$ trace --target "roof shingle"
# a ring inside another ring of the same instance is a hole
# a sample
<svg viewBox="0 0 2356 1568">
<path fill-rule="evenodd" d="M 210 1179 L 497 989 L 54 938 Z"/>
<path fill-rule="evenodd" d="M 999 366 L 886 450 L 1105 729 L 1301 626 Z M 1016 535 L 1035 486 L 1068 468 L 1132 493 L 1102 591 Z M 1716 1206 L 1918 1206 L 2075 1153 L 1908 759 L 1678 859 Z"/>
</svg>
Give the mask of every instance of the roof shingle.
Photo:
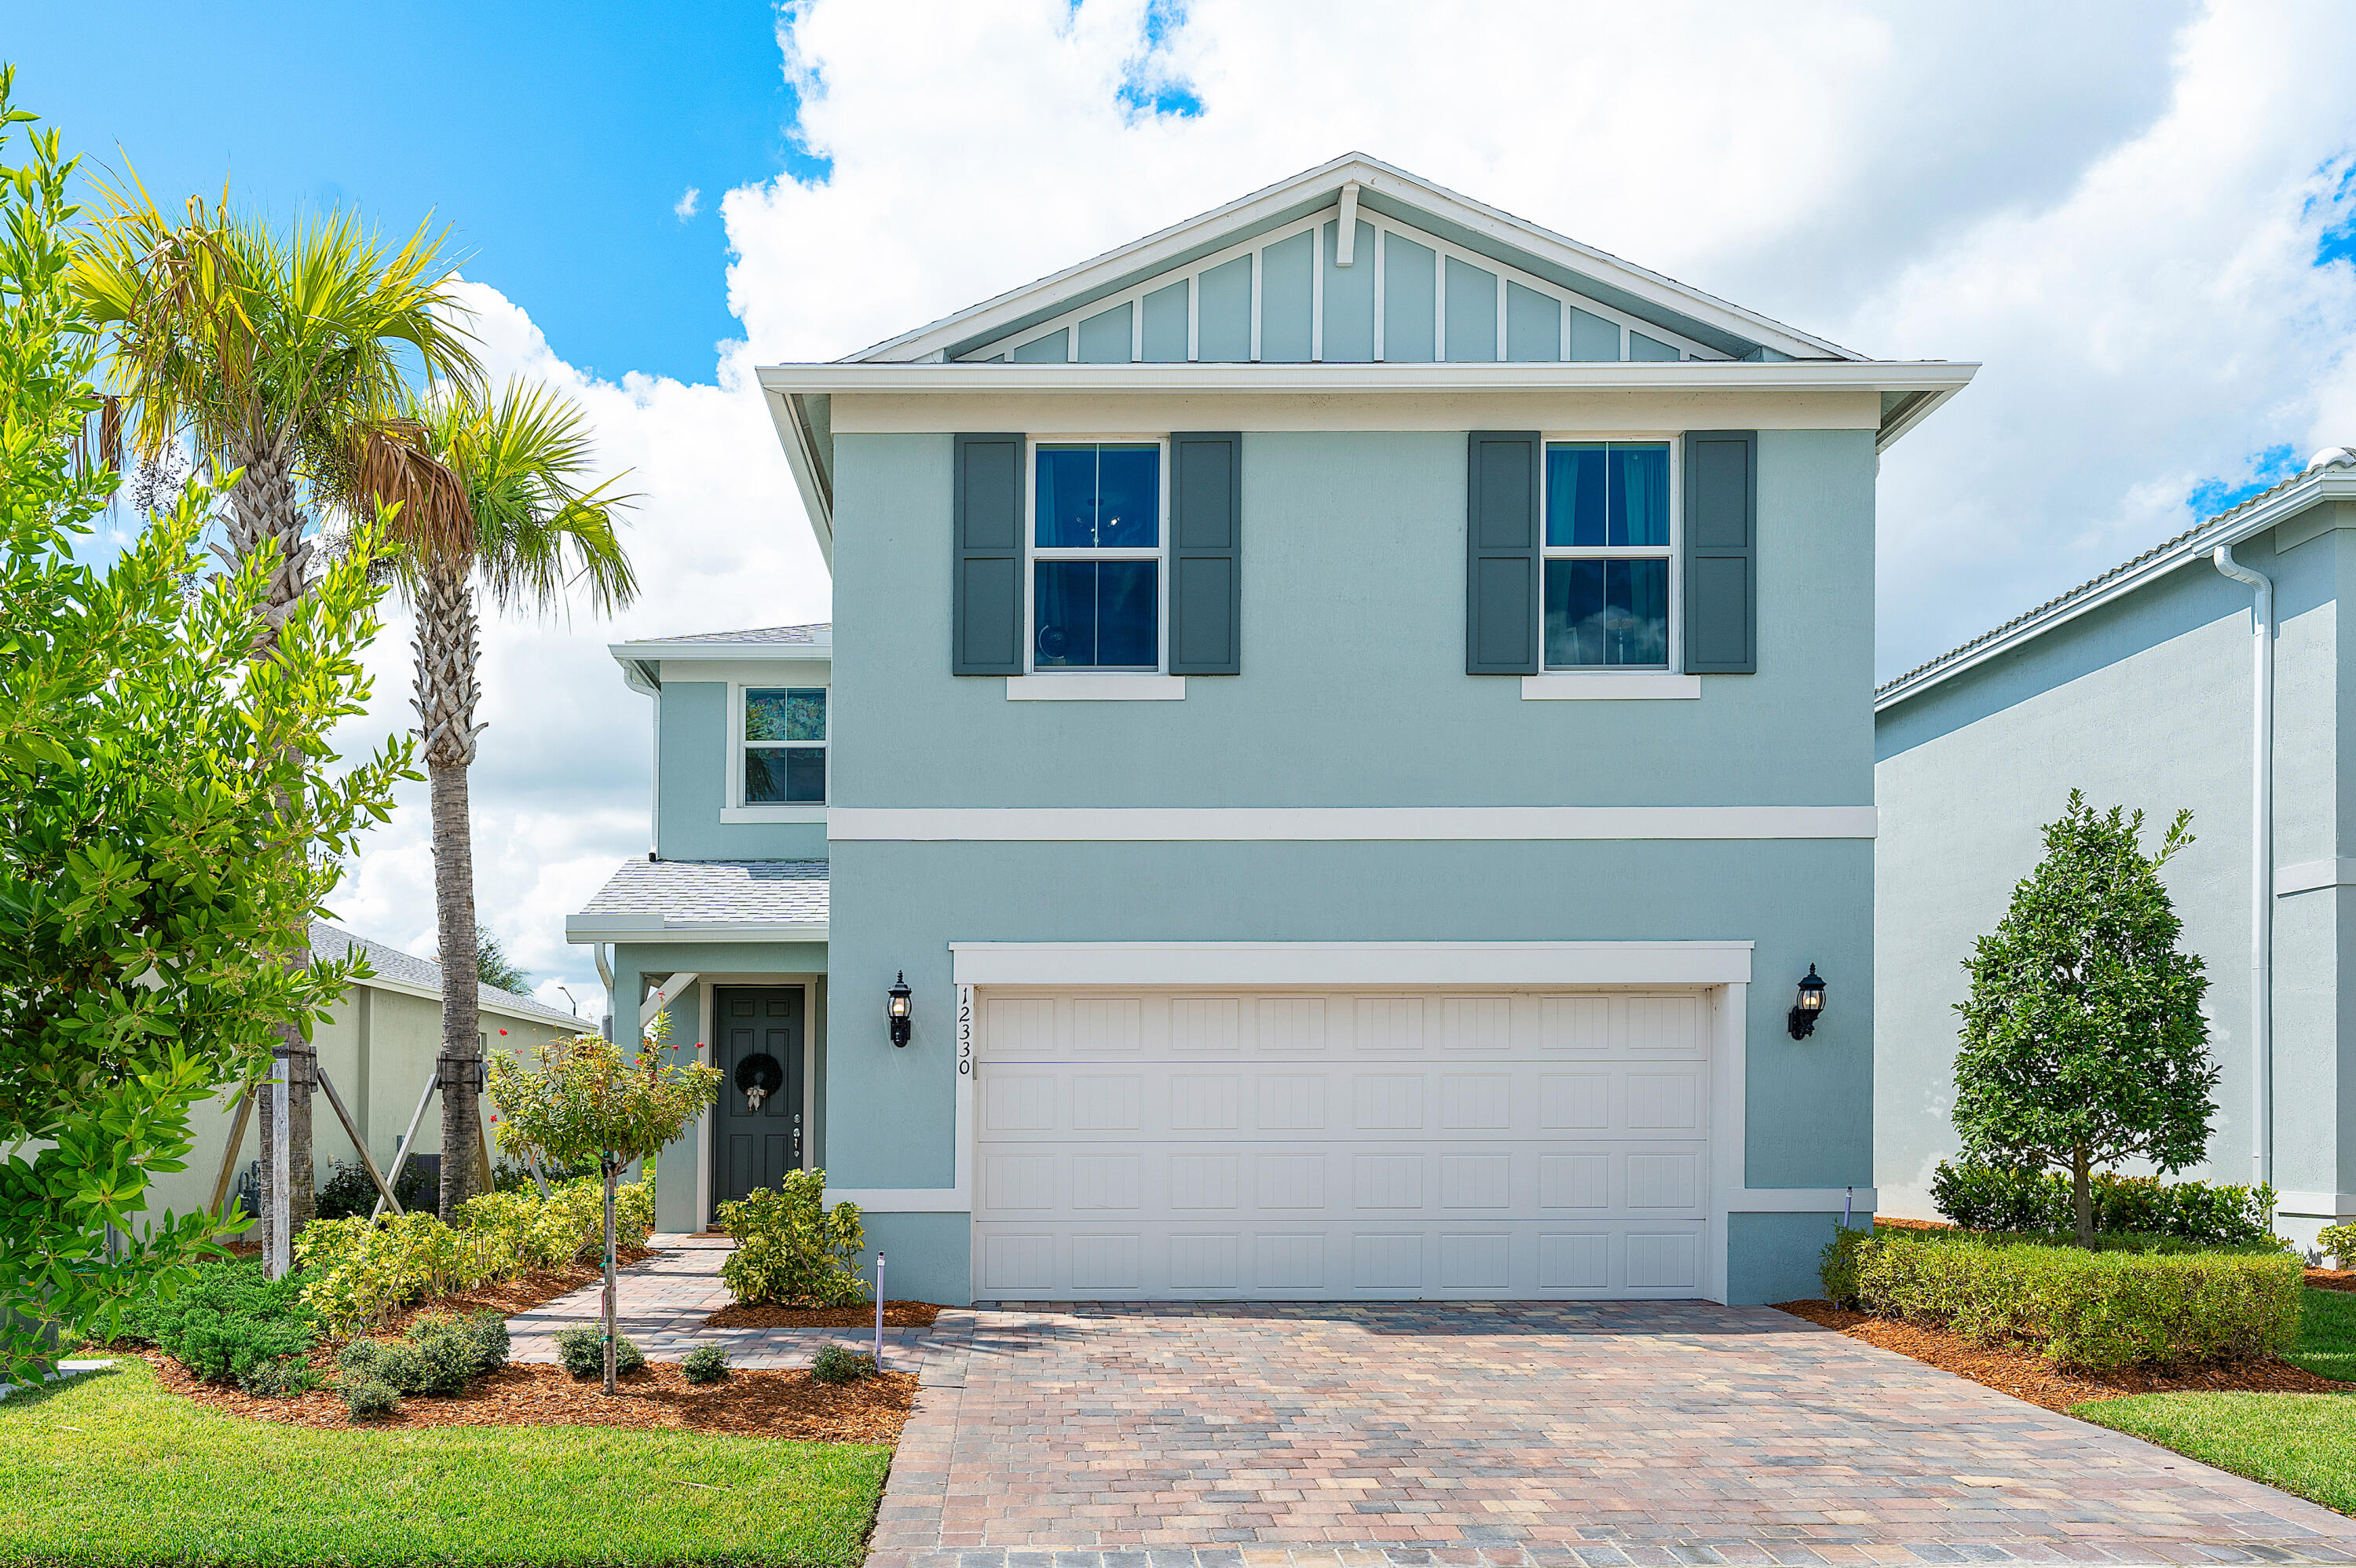
<svg viewBox="0 0 2356 1568">
<path fill-rule="evenodd" d="M 582 912 L 582 915 L 659 915 L 668 923 L 824 925 L 830 912 L 830 863 L 824 860 L 661 861 L 633 860 L 624 863 Z"/>
<path fill-rule="evenodd" d="M 310 948 L 316 955 L 337 960 L 354 951 L 365 956 L 375 976 L 440 994 L 444 976 L 439 965 L 387 944 L 352 933 L 323 922 L 314 922 L 310 928 Z M 478 986 L 481 1006 L 552 1022 L 585 1028 L 584 1020 L 525 996 L 486 984 Z"/>
</svg>

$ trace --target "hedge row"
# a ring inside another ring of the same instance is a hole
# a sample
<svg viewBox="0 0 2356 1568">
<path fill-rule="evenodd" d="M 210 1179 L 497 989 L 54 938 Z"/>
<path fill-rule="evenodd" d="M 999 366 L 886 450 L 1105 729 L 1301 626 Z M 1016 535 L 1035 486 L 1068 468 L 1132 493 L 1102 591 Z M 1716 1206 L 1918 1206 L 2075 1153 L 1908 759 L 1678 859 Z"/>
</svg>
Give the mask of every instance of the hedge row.
<svg viewBox="0 0 2356 1568">
<path fill-rule="evenodd" d="M 312 1222 L 295 1240 L 305 1282 L 303 1299 L 339 1338 L 365 1328 L 412 1302 L 603 1254 L 603 1190 L 601 1181 L 590 1178 L 553 1186 L 545 1199 L 534 1191 L 499 1191 L 478 1196 L 461 1206 L 455 1227 L 427 1211 L 371 1220 L 366 1216 Z M 616 1236 L 622 1245 L 642 1245 L 655 1217 L 651 1179 L 619 1188 L 616 1201 Z"/>
<path fill-rule="evenodd" d="M 1984 1343 L 2029 1340 L 2055 1365 L 2099 1371 L 2142 1363 L 2242 1360 L 2279 1354 L 2290 1347 L 2298 1331 L 2303 1269 L 2297 1257 L 2274 1248 L 2184 1251 L 2181 1243 L 2089 1253 L 2053 1238 L 1987 1236 L 1958 1232 L 1878 1232 L 1846 1230 L 1826 1249 L 1822 1275 L 1826 1296 L 1837 1305 L 1946 1328 Z"/>
<path fill-rule="evenodd" d="M 2092 1178 L 2094 1221 L 2097 1231 L 2158 1234 L 2213 1246 L 2263 1243 L 2270 1238 L 2276 1193 L 2271 1187 L 2216 1186 L 2196 1181 L 2166 1182 L 2156 1177 L 2129 1178 L 2102 1171 Z M 1931 1196 L 1944 1219 L 1970 1230 L 2011 1232 L 2068 1232 L 2076 1225 L 2070 1178 L 2057 1171 L 2014 1169 L 1967 1163 L 1954 1165 L 1941 1161 L 1931 1181 Z"/>
</svg>

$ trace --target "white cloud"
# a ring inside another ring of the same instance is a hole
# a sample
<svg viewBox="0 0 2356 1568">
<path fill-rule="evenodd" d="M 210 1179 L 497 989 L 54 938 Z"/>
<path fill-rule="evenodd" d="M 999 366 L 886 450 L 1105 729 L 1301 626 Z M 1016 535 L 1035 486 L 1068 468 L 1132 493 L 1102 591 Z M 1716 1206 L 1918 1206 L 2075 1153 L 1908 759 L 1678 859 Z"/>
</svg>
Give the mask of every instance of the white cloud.
<svg viewBox="0 0 2356 1568">
<path fill-rule="evenodd" d="M 1141 63 L 1145 0 L 878 5 L 804 0 L 785 12 L 784 65 L 802 101 L 801 138 L 833 165 L 823 185 L 778 180 L 724 193 L 731 305 L 744 328 L 705 384 L 589 380 L 552 355 L 518 303 L 476 289 L 494 367 L 549 378 L 582 397 L 643 502 L 631 541 L 649 593 L 613 626 L 491 626 L 485 635 L 488 730 L 475 780 L 480 906 L 522 964 L 588 995 L 589 962 L 562 946 L 562 920 L 647 834 L 644 700 L 625 693 L 602 644 L 620 635 L 824 618 L 828 584 L 748 373 L 753 363 L 839 356 L 1356 148 L 1812 331 L 1876 355 L 1985 359 L 1981 380 L 1890 455 L 1881 483 L 1882 668 L 1901 668 L 2185 525 L 2187 494 L 2211 475 L 2239 476 L 2260 448 L 2356 439 L 2356 272 L 2310 264 L 2356 125 L 2329 48 L 2339 15 L 2325 4 L 1980 5 L 1494 4 L 1468 10 L 1399 0 L 1196 0 L 1161 51 Z M 342 912 L 371 935 L 431 945 L 430 863 L 422 793 L 370 852 Z M 1139 80 L 1192 86 L 1204 110 L 1194 119 L 1139 112 L 1121 93 Z M 379 715 L 404 710 L 407 655 L 387 639 Z"/>
<path fill-rule="evenodd" d="M 701 195 L 700 188 L 690 185 L 672 208 L 675 217 L 683 223 L 698 213 Z"/>
</svg>

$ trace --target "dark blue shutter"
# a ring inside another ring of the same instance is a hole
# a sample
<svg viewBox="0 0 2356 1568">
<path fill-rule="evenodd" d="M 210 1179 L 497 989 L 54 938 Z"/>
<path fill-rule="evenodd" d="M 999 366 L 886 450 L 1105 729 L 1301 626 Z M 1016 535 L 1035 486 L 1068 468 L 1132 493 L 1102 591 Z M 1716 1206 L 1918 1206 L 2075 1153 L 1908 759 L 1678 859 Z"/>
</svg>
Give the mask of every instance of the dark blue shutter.
<svg viewBox="0 0 2356 1568">
<path fill-rule="evenodd" d="M 1240 435 L 1236 432 L 1184 432 L 1171 436 L 1170 673 L 1175 675 L 1231 675 L 1239 674 Z"/>
<path fill-rule="evenodd" d="M 1468 450 L 1468 565 L 1466 620 L 1466 671 L 1475 675 L 1536 674 L 1538 669 L 1538 617 L 1542 547 L 1539 505 L 1540 436 L 1536 432 L 1472 432 Z"/>
<path fill-rule="evenodd" d="M 1755 673 L 1757 667 L 1756 562 L 1757 522 L 1757 432 L 1688 432 L 1685 437 L 1684 530 L 1685 595 L 1684 669 L 1690 673 Z"/>
<path fill-rule="evenodd" d="M 1024 670 L 1023 613 L 1023 538 L 1024 438 L 1019 434 L 960 434 L 954 436 L 954 556 L 952 674 L 1020 676 Z"/>
</svg>

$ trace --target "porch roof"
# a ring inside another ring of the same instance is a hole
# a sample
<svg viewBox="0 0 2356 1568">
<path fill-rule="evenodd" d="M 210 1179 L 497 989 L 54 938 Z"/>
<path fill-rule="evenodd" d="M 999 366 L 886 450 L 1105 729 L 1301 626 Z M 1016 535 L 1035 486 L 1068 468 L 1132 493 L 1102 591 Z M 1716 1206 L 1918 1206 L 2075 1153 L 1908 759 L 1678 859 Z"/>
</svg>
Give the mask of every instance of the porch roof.
<svg viewBox="0 0 2356 1568">
<path fill-rule="evenodd" d="M 640 942 L 675 937 L 702 940 L 826 941 L 830 916 L 830 865 L 826 860 L 633 860 L 623 863 L 582 912 L 566 919 L 567 939 L 573 943 Z"/>
</svg>

